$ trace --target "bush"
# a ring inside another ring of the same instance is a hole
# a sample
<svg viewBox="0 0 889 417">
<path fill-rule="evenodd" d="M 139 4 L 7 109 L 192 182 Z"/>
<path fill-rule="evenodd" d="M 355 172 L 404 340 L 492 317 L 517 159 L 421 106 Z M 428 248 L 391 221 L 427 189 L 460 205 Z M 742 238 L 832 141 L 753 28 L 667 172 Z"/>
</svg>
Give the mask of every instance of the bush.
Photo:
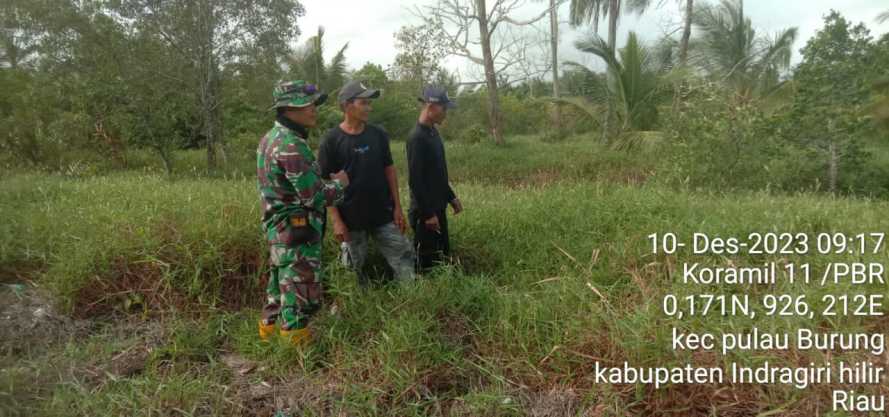
<svg viewBox="0 0 889 417">
<path fill-rule="evenodd" d="M 420 110 L 420 105 L 417 100 L 418 92 L 414 91 L 414 88 L 406 83 L 390 82 L 387 89 L 382 93 L 380 98 L 373 102 L 370 122 L 382 126 L 387 132 L 393 141 L 406 141 L 407 137 L 416 124 Z"/>
<path fill-rule="evenodd" d="M 453 138 L 457 142 L 474 144 L 482 142 L 486 140 L 490 140 L 490 135 L 485 127 L 478 125 L 472 125 L 456 132 Z"/>
<path fill-rule="evenodd" d="M 787 169 L 788 155 L 784 146 L 769 127 L 774 121 L 755 105 L 734 106 L 726 91 L 721 88 L 707 85 L 701 87 L 683 103 L 680 109 L 666 117 L 662 145 L 663 163 L 661 170 L 667 180 L 685 184 L 693 187 L 759 189 L 766 188 L 778 184 L 783 187 L 791 174 Z"/>
</svg>

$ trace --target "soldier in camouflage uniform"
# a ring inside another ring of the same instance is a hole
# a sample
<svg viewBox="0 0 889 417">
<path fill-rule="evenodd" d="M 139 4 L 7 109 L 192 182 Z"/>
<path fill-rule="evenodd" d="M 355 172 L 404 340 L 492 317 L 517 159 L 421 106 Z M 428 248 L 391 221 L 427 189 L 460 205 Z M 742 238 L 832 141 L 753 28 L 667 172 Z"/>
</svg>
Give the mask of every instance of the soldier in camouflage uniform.
<svg viewBox="0 0 889 417">
<path fill-rule="evenodd" d="M 262 213 L 262 226 L 270 247 L 270 273 L 267 291 L 268 298 L 259 327 L 260 338 L 266 340 L 274 333 L 276 323 L 280 325 L 282 335 L 295 344 L 301 344 L 309 340 L 308 320 L 320 305 L 322 290 L 321 251 L 323 227 L 326 217 L 326 207 L 342 201 L 344 188 L 348 185 L 348 176 L 342 171 L 331 175 L 332 179 L 322 179 L 316 159 L 306 140 L 308 136 L 307 129 L 315 126 L 317 117 L 316 106 L 323 104 L 327 97 L 314 86 L 303 81 L 281 82 L 273 91 L 277 115 L 275 125 L 261 140 L 257 152 L 257 171 Z"/>
</svg>

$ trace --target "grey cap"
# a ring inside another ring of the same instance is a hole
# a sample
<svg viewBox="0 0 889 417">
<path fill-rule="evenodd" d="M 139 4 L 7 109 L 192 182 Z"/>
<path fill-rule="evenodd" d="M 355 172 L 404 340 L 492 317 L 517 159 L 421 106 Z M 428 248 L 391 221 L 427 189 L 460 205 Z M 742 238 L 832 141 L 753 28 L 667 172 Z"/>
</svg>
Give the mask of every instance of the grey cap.
<svg viewBox="0 0 889 417">
<path fill-rule="evenodd" d="M 374 99 L 380 97 L 380 90 L 367 88 L 361 81 L 353 80 L 343 86 L 338 93 L 338 101 L 341 103 L 358 98 L 367 98 Z"/>
<path fill-rule="evenodd" d="M 440 104 L 449 109 L 456 107 L 456 103 L 449 99 L 446 89 L 438 86 L 429 85 L 424 88 L 422 94 L 418 99 L 420 101 L 424 103 L 433 103 Z"/>
</svg>

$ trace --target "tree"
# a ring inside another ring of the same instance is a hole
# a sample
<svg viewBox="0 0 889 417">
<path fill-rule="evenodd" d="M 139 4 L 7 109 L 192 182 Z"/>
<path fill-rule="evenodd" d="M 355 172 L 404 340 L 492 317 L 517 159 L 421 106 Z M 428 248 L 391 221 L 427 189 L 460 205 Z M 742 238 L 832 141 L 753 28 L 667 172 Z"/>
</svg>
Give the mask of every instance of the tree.
<svg viewBox="0 0 889 417">
<path fill-rule="evenodd" d="M 510 51 L 522 50 L 525 40 L 521 35 L 508 36 L 509 27 L 519 27 L 533 24 L 547 15 L 549 8 L 539 15 L 525 21 L 518 21 L 509 16 L 521 4 L 517 0 L 494 0 L 490 4 L 484 0 L 440 0 L 438 4 L 427 8 L 428 15 L 424 20 L 427 26 L 441 27 L 444 38 L 444 45 L 449 54 L 466 58 L 471 62 L 483 66 L 485 83 L 487 90 L 488 111 L 491 133 L 496 144 L 503 144 L 502 119 L 500 108 L 498 90 L 498 80 L 513 66 L 521 61 L 521 54 L 510 54 Z M 474 47 L 480 47 L 481 55 Z"/>
<path fill-rule="evenodd" d="M 308 39 L 304 45 L 289 57 L 290 77 L 307 80 L 317 85 L 324 91 L 332 91 L 342 86 L 346 76 L 346 63 L 345 52 L 348 47 L 348 43 L 344 44 L 331 59 L 329 63 L 325 63 L 324 54 L 324 36 L 325 32 L 323 27 L 319 27 L 316 35 Z"/>
<path fill-rule="evenodd" d="M 570 7 L 570 21 L 573 26 L 577 26 L 588 23 L 593 23 L 593 31 L 598 31 L 599 18 L 609 18 L 607 44 L 611 50 L 616 50 L 616 34 L 619 17 L 622 11 L 622 0 L 571 0 Z"/>
<path fill-rule="evenodd" d="M 873 115 L 878 126 L 885 132 L 889 132 L 889 79 L 884 79 L 875 83 L 874 89 L 876 94 L 876 98 L 872 108 Z"/>
<path fill-rule="evenodd" d="M 552 93 L 553 97 L 556 101 L 554 108 L 554 123 L 559 136 L 561 135 L 562 127 L 561 105 L 558 101 L 560 97 L 559 69 L 558 60 L 559 27 L 558 14 L 558 6 L 563 2 L 555 0 L 549 0 L 550 30 L 550 49 L 552 77 Z"/>
<path fill-rule="evenodd" d="M 683 31 L 680 43 L 680 53 L 679 58 L 681 67 L 685 67 L 687 65 L 689 44 L 690 40 L 693 16 L 694 12 L 694 0 L 685 0 L 685 7 Z"/>
<path fill-rule="evenodd" d="M 744 13 L 743 0 L 723 0 L 718 6 L 704 5 L 699 8 L 694 17 L 694 24 L 701 30 L 701 36 L 694 41 L 700 52 L 699 65 L 712 76 L 729 84 L 736 92 L 736 98 L 744 102 L 756 97 L 768 95 L 781 85 L 780 79 L 781 71 L 789 69 L 792 47 L 797 35 L 796 27 L 779 31 L 774 38 L 758 36 L 752 25 L 751 20 Z"/>
<path fill-rule="evenodd" d="M 874 72 L 872 60 L 869 32 L 862 24 L 853 26 L 835 10 L 825 17 L 824 27 L 816 33 L 802 50 L 803 60 L 797 68 L 794 77 L 797 88 L 791 111 L 792 133 L 795 141 L 823 161 L 826 168 L 825 176 L 829 191 L 833 193 L 837 191 L 842 166 L 855 164 L 862 155 L 860 147 L 860 138 L 868 125 L 862 116 L 862 110 L 869 100 L 870 84 L 868 77 Z"/>
<path fill-rule="evenodd" d="M 144 32 L 132 38 L 128 44 L 131 54 L 122 56 L 124 86 L 119 87 L 126 96 L 126 100 L 122 108 L 126 113 L 117 117 L 123 116 L 122 126 L 131 144 L 151 150 L 162 161 L 165 172 L 169 175 L 173 173 L 174 151 L 181 148 L 201 133 L 201 114 L 197 102 L 200 98 L 187 89 L 178 88 L 178 83 L 159 77 L 154 68 L 163 64 L 166 70 L 172 73 L 188 73 L 190 62 L 180 59 L 176 51 L 167 47 L 162 40 Z"/>
<path fill-rule="evenodd" d="M 571 7 L 570 20 L 572 25 L 577 26 L 586 23 L 592 23 L 594 31 L 598 32 L 599 19 L 607 16 L 609 21 L 608 28 L 607 46 L 612 51 L 616 51 L 616 36 L 619 17 L 622 12 L 622 0 L 571 0 Z M 615 100 L 607 100 L 606 116 L 602 124 L 602 135 L 603 139 L 607 138 L 611 130 L 611 120 L 613 116 L 614 109 L 610 106 Z M 615 82 L 615 80 L 609 80 L 609 84 Z M 610 70 L 607 74 L 611 74 Z"/>
<path fill-rule="evenodd" d="M 560 96 L 559 85 L 558 54 L 559 31 L 558 10 L 556 0 L 550 0 L 550 33 L 552 69 L 552 80 L 553 98 L 558 100 Z M 561 113 L 560 104 L 555 105 L 555 113 L 554 115 L 556 128 L 561 131 Z"/>
<path fill-rule="evenodd" d="M 871 106 L 871 111 L 876 123 L 884 133 L 889 133 L 889 78 L 884 73 L 880 72 L 875 75 L 876 81 L 874 84 L 874 100 Z M 889 34 L 884 34 L 878 42 L 874 46 L 875 61 L 874 68 L 886 68 L 889 64 Z"/>
<path fill-rule="evenodd" d="M 679 0 L 679 3 L 684 6 L 682 32 L 679 44 L 679 65 L 683 67 L 687 65 L 688 51 L 692 26 L 692 20 L 694 12 L 694 0 Z M 629 0 L 628 6 L 629 10 L 642 14 L 651 6 L 652 0 Z M 662 6 L 667 0 L 659 0 L 658 7 Z"/>
<path fill-rule="evenodd" d="M 877 21 L 881 23 L 886 21 L 889 20 L 889 10 L 886 11 L 882 13 L 877 17 Z"/>
<path fill-rule="evenodd" d="M 396 48 L 399 52 L 396 56 L 392 68 L 393 78 L 409 82 L 418 90 L 424 85 L 430 83 L 442 69 L 440 63 L 448 54 L 444 44 L 440 41 L 443 37 L 442 28 L 438 26 L 419 25 L 421 26 L 404 26 L 394 35 Z"/>
<path fill-rule="evenodd" d="M 390 82 L 386 72 L 381 65 L 368 62 L 358 70 L 351 73 L 350 79 L 360 80 L 375 88 L 385 88 Z"/>
<path fill-rule="evenodd" d="M 630 31 L 626 46 L 618 53 L 610 48 L 605 41 L 594 35 L 575 43 L 579 50 L 596 55 L 606 63 L 608 75 L 604 93 L 594 94 L 588 97 L 594 102 L 614 108 L 619 130 L 651 130 L 657 119 L 657 109 L 656 104 L 659 81 L 658 72 L 663 69 L 655 67 L 655 62 L 646 48 L 639 42 L 635 33 Z M 586 71 L 591 79 L 595 80 L 596 74 L 577 63 L 568 61 L 567 65 L 582 71 Z M 595 108 L 581 105 L 589 113 L 595 116 L 597 112 Z M 573 104 L 578 104 L 577 100 L 569 102 Z M 614 101 L 609 105 L 607 101 Z"/>
<path fill-rule="evenodd" d="M 202 129 L 206 143 L 208 168 L 215 169 L 217 146 L 224 144 L 221 128 L 220 109 L 223 94 L 221 79 L 222 66 L 238 61 L 239 57 L 254 48 L 260 47 L 281 54 L 289 50 L 288 41 L 300 32 L 294 23 L 303 13 L 303 7 L 295 0 L 200 0 L 186 1 L 164 0 L 121 0 L 117 10 L 125 19 L 130 19 L 134 30 L 147 32 L 159 38 L 181 58 L 190 63 L 186 74 L 165 74 L 169 82 L 178 81 L 181 87 L 195 96 L 201 117 Z"/>
<path fill-rule="evenodd" d="M 21 0 L 9 0 L 0 5 L 0 68 L 5 67 L 16 69 L 23 65 L 27 65 L 35 59 L 38 46 L 39 33 L 27 9 L 28 3 Z"/>
<path fill-rule="evenodd" d="M 30 73 L 31 86 L 20 90 L 26 106 L 36 106 L 37 116 L 29 117 L 24 109 L 14 116 L 22 125 L 30 125 L 32 131 L 19 131 L 23 141 L 43 149 L 22 151 L 30 157 L 42 154 L 41 158 L 32 158 L 31 162 L 49 165 L 63 160 L 44 152 L 52 146 L 41 139 L 52 139 L 56 145 L 69 149 L 88 149 L 104 159 L 110 159 L 122 168 L 126 163 L 123 140 L 119 134 L 128 96 L 124 81 L 129 72 L 125 70 L 124 59 L 132 55 L 133 51 L 120 24 L 104 13 L 99 2 L 83 2 L 14 2 L 15 14 L 23 23 L 21 33 L 30 33 L 34 55 L 28 61 L 31 65 L 12 65 Z"/>
</svg>

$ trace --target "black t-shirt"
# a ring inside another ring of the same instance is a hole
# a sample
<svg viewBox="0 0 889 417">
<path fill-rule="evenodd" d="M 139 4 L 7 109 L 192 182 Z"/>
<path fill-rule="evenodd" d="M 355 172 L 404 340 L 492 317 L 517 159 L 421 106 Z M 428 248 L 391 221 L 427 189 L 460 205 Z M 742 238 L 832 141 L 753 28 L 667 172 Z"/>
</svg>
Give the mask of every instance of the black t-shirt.
<svg viewBox="0 0 889 417">
<path fill-rule="evenodd" d="M 319 160 L 322 176 L 327 179 L 329 175 L 345 169 L 349 177 L 350 183 L 345 190 L 344 201 L 337 207 L 348 229 L 364 230 L 381 226 L 393 221 L 393 204 L 384 169 L 393 164 L 387 132 L 378 127 L 368 124 L 359 135 L 350 135 L 337 126 L 329 130 L 322 139 L 319 151 Z"/>
<path fill-rule="evenodd" d="M 418 123 L 410 133 L 406 149 L 409 171 L 409 185 L 411 193 L 411 211 L 417 214 L 424 220 L 429 218 L 446 208 L 448 203 L 456 197 L 449 184 L 448 173 L 444 147 L 440 136 L 436 128 Z"/>
</svg>

